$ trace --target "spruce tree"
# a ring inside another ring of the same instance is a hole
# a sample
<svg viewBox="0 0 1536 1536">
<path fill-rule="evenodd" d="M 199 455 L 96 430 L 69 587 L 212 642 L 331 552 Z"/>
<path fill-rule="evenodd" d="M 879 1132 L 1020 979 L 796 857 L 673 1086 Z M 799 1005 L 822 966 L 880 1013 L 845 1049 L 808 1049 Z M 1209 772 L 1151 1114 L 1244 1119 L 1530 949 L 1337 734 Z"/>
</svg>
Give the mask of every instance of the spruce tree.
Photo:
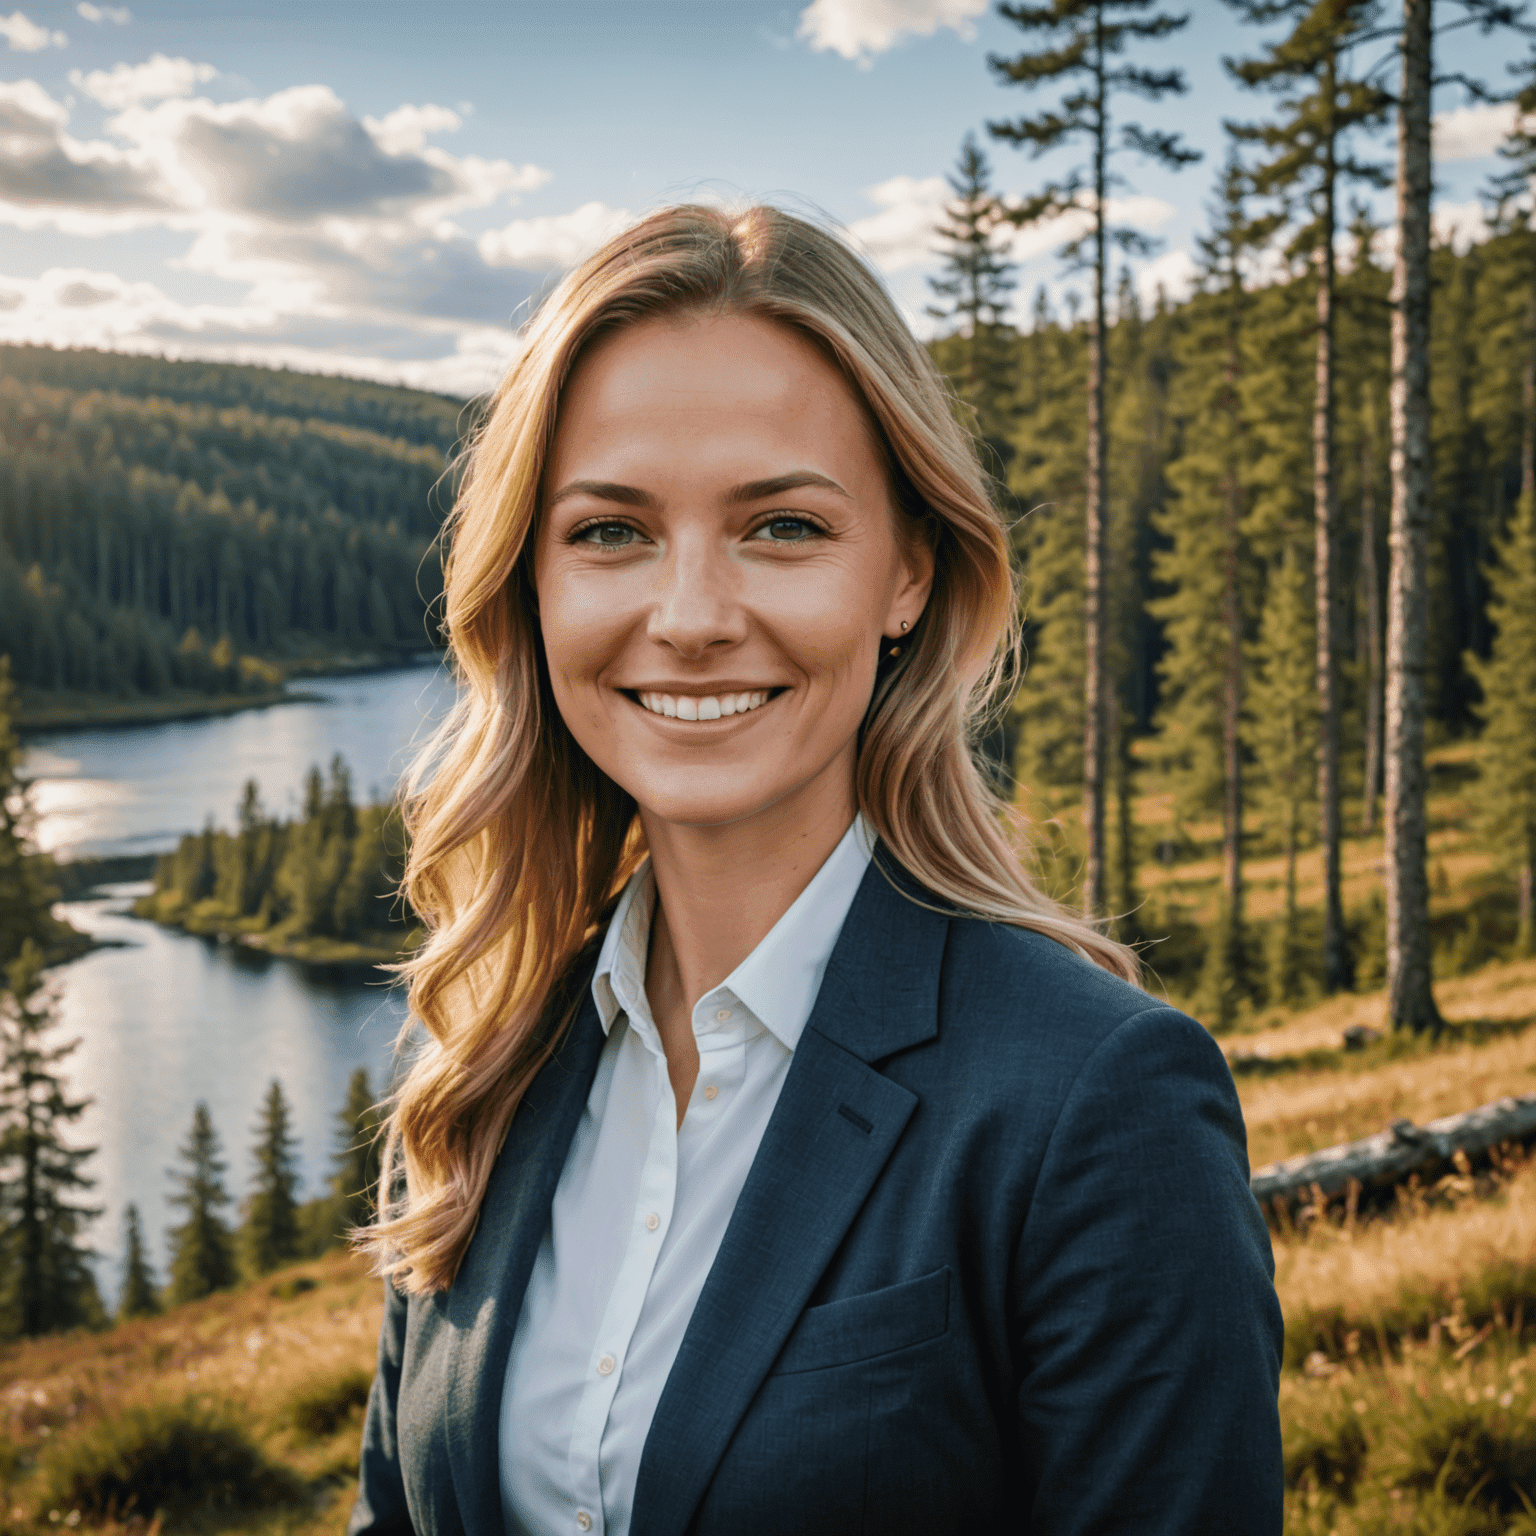
<svg viewBox="0 0 1536 1536">
<path fill-rule="evenodd" d="M 1146 252 L 1151 242 L 1134 230 L 1110 227 L 1107 209 L 1109 191 L 1125 180 L 1113 172 L 1112 102 L 1127 92 L 1151 101 L 1186 89 L 1181 69 L 1152 70 L 1120 60 L 1130 45 L 1166 38 L 1186 26 L 1189 17 L 1149 11 L 1155 0 L 1054 0 L 1046 6 L 1000 3 L 998 13 L 1038 42 L 1037 50 L 1006 58 L 991 54 L 988 63 L 1000 81 L 1030 90 L 1059 84 L 1064 92 L 1054 106 L 1032 116 L 988 123 L 994 137 L 1028 149 L 1036 157 L 1083 138 L 1087 142 L 1090 173 L 1077 169 L 1009 209 L 1013 221 L 1022 226 L 1063 215 L 1088 214 L 1089 230 L 1061 253 L 1071 266 L 1087 268 L 1093 289 L 1087 380 L 1087 443 L 1084 506 L 1084 821 L 1087 839 L 1082 905 L 1095 914 L 1105 901 L 1105 792 L 1109 766 L 1108 439 L 1106 428 L 1107 264 L 1112 243 L 1129 252 Z M 1123 124 L 1120 145 L 1172 170 L 1199 158 L 1199 153 L 1180 144 L 1176 134 Z"/>
<path fill-rule="evenodd" d="M 1316 785 L 1315 766 L 1319 727 L 1315 679 L 1315 605 L 1312 601 L 1311 575 L 1299 554 L 1298 541 L 1288 546 L 1278 566 L 1271 570 L 1257 642 L 1251 656 L 1250 711 L 1246 735 L 1254 760 L 1254 779 L 1263 813 L 1284 855 L 1284 902 L 1271 953 L 1270 998 L 1277 1002 L 1295 1001 L 1302 995 L 1309 970 L 1300 931 L 1297 895 L 1297 861 L 1301 832 L 1313 804 Z"/>
<path fill-rule="evenodd" d="M 186 1212 L 186 1220 L 169 1233 L 171 1252 L 170 1300 L 175 1303 L 189 1302 L 234 1285 L 238 1278 L 233 1238 L 219 1211 L 231 1201 L 223 1182 L 226 1165 L 220 1157 L 221 1147 L 206 1104 L 197 1103 L 188 1140 L 178 1151 L 185 1169 L 170 1172 L 178 1187 L 169 1199 Z"/>
<path fill-rule="evenodd" d="M 261 1275 L 300 1257 L 300 1231 L 298 1219 L 296 1145 L 290 1131 L 290 1111 L 280 1083 L 274 1078 L 265 1097 L 256 1128 L 257 1139 L 253 1150 L 256 1166 L 248 1208 L 245 1232 L 247 1261 L 254 1272 Z"/>
<path fill-rule="evenodd" d="M 971 134 L 965 136 L 956 168 L 945 178 L 954 194 L 934 231 L 939 240 L 940 274 L 927 280 L 938 302 L 927 307 L 930 317 L 953 328 L 953 335 L 942 349 L 943 365 L 964 404 L 974 413 L 973 431 L 982 445 L 984 462 L 991 473 L 1001 476 L 1014 451 L 1009 430 L 1013 393 L 1012 332 L 1005 322 L 1017 269 L 1007 254 L 1006 221 L 991 186 L 989 162 Z"/>
<path fill-rule="evenodd" d="M 345 1103 L 337 1117 L 337 1142 L 333 1160 L 332 1184 L 338 1207 L 342 1233 L 366 1225 L 375 1212 L 380 1171 L 382 1112 L 374 1100 L 366 1068 L 358 1066 L 351 1076 Z"/>
<path fill-rule="evenodd" d="M 1317 684 L 1320 714 L 1319 789 L 1324 875 L 1323 984 L 1327 992 L 1349 988 L 1353 978 L 1345 935 L 1342 901 L 1340 790 L 1340 635 L 1342 622 L 1336 461 L 1335 249 L 1340 182 L 1353 178 L 1378 187 L 1386 184 L 1382 169 L 1347 152 L 1346 141 L 1352 130 L 1372 127 L 1384 120 L 1390 99 L 1363 78 L 1349 78 L 1345 65 L 1350 49 L 1371 33 L 1379 17 L 1379 0 L 1226 0 L 1248 22 L 1290 21 L 1293 30 L 1254 59 L 1227 62 L 1230 72 L 1248 87 L 1281 92 L 1281 118 L 1269 124 L 1232 126 L 1238 140 L 1258 145 L 1268 154 L 1254 169 L 1256 191 L 1299 201 L 1305 211 L 1287 253 L 1310 261 L 1316 273 L 1316 360 L 1312 430 L 1317 636 Z"/>
<path fill-rule="evenodd" d="M 42 978 L 43 956 L 29 938 L 6 970 L 6 990 L 0 998 L 0 1245 L 4 1258 L 3 1330 L 28 1337 L 102 1320 L 103 1312 L 81 1232 L 99 1210 L 79 1203 L 77 1197 L 95 1183 L 81 1170 L 96 1149 L 69 1146 L 64 1130 L 81 1116 L 91 1101 L 69 1098 L 60 1066 L 80 1043 L 49 1044 L 47 1037 L 56 1023 L 55 1006 Z"/>
<path fill-rule="evenodd" d="M 60 932 L 60 925 L 49 914 L 53 894 L 44 878 L 45 864 L 31 844 L 32 807 L 20 770 L 22 747 L 12 725 L 16 698 L 9 657 L 0 655 L 0 966 L 11 963 L 29 940 L 46 953 Z"/>
<path fill-rule="evenodd" d="M 1487 576 L 1492 593 L 1488 614 L 1496 632 L 1490 657 L 1486 661 L 1469 654 L 1466 662 L 1484 693 L 1479 712 L 1484 722 L 1480 818 L 1487 841 L 1500 861 L 1512 867 L 1519 885 L 1517 953 L 1536 955 L 1536 918 L 1533 914 L 1533 876 L 1536 872 L 1536 488 L 1523 493 L 1511 527 Z"/>
<path fill-rule="evenodd" d="M 1244 467 L 1253 450 L 1242 390 L 1249 305 L 1243 270 L 1253 248 L 1271 233 L 1273 220 L 1251 221 L 1244 207 L 1247 177 L 1234 154 L 1222 173 L 1210 231 L 1200 242 L 1203 288 L 1181 342 L 1172 406 L 1183 428 L 1183 452 L 1167 469 L 1173 497 L 1154 519 L 1168 546 L 1154 557 L 1154 570 L 1170 594 L 1147 605 L 1164 623 L 1167 646 L 1160 667 L 1164 690 L 1158 718 L 1161 763 L 1174 788 L 1175 817 L 1181 821 L 1219 811 L 1223 825 L 1221 907 L 1210 941 L 1197 1006 L 1213 1028 L 1229 1027 L 1252 990 L 1246 959 L 1242 865 L 1244 800 L 1241 728 L 1244 710 L 1243 652 L 1253 599 Z"/>
<path fill-rule="evenodd" d="M 125 1255 L 120 1298 L 117 1316 L 120 1321 L 159 1313 L 160 1307 L 158 1289 L 145 1251 L 139 1213 L 136 1205 L 131 1203 L 125 1209 L 124 1223 L 125 1237 Z"/>
</svg>

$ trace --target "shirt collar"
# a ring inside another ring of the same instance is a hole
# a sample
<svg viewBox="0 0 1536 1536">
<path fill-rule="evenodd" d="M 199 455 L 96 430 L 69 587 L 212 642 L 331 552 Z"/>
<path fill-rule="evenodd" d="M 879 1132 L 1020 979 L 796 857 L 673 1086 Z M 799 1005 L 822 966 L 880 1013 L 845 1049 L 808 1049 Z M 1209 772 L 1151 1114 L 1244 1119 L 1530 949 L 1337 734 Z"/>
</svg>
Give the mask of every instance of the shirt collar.
<svg viewBox="0 0 1536 1536">
<path fill-rule="evenodd" d="M 810 1017 L 826 967 L 873 852 L 875 836 L 860 813 L 811 881 L 750 955 L 711 994 L 729 992 L 787 1048 L 793 1052 Z M 644 984 L 650 930 L 657 892 L 648 859 L 629 881 L 614 912 L 600 951 L 591 990 L 606 1034 L 620 1012 L 642 1011 L 650 1023 Z"/>
</svg>

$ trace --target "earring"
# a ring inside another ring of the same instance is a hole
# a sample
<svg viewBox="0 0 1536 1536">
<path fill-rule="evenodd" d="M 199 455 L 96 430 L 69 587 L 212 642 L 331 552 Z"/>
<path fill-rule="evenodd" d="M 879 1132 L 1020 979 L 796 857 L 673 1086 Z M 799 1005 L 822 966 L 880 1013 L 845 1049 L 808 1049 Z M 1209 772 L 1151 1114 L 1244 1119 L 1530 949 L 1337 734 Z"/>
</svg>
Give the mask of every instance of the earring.
<svg viewBox="0 0 1536 1536">
<path fill-rule="evenodd" d="M 900 629 L 905 633 L 909 628 L 908 621 L 904 620 L 900 622 Z"/>
</svg>

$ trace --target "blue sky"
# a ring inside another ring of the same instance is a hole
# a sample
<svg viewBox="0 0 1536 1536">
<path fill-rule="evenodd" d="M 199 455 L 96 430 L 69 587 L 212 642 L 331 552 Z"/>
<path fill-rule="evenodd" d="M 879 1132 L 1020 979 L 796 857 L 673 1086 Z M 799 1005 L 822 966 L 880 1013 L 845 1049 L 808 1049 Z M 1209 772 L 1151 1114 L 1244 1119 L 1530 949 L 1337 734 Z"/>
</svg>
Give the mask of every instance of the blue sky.
<svg viewBox="0 0 1536 1536">
<path fill-rule="evenodd" d="M 626 219 L 670 200 L 763 198 L 818 212 L 848 227 L 922 330 L 935 215 L 962 136 L 1030 102 L 989 75 L 987 53 L 1017 51 L 1023 37 L 981 0 L 531 0 L 339 3 L 327 0 L 132 0 L 125 6 L 23 0 L 26 9 L 0 16 L 0 338 L 267 362 L 392 379 L 463 394 L 487 385 L 515 352 L 518 315 L 552 277 Z M 1193 0 L 1191 25 L 1144 57 L 1185 68 L 1189 94 L 1133 110 L 1143 123 L 1180 130 L 1207 158 L 1178 176 L 1125 159 L 1124 217 L 1162 242 L 1155 256 L 1135 264 L 1141 289 L 1183 290 L 1228 116 L 1253 117 L 1269 104 L 1234 87 L 1220 60 L 1262 44 L 1217 0 Z M 1441 220 L 1467 234 L 1507 115 L 1445 94 L 1436 137 Z M 1044 280 L 1060 298 L 1059 228 L 1020 235 L 1021 303 Z M 1517 45 L 1460 33 L 1442 48 L 1441 62 L 1501 79 Z M 1001 144 L 989 147 L 999 188 L 1024 194 L 1052 167 Z"/>
</svg>

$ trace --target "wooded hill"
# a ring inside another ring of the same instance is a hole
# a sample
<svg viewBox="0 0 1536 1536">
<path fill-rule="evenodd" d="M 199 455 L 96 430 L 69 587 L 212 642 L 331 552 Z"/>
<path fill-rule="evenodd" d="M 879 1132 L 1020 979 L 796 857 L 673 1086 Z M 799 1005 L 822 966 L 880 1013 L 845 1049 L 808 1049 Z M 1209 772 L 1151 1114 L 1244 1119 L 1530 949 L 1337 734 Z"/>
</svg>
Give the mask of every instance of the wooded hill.
<svg viewBox="0 0 1536 1536">
<path fill-rule="evenodd" d="M 32 347 L 0 347 L 0 654 L 10 653 L 16 680 L 31 692 L 65 690 L 124 696 L 271 686 L 272 673 L 238 662 L 243 655 L 279 662 L 317 653 L 399 654 L 432 644 L 424 616 L 441 589 L 437 563 L 426 557 L 452 493 L 442 483 L 466 411 L 462 403 L 416 391 L 275 370 Z"/>
</svg>

